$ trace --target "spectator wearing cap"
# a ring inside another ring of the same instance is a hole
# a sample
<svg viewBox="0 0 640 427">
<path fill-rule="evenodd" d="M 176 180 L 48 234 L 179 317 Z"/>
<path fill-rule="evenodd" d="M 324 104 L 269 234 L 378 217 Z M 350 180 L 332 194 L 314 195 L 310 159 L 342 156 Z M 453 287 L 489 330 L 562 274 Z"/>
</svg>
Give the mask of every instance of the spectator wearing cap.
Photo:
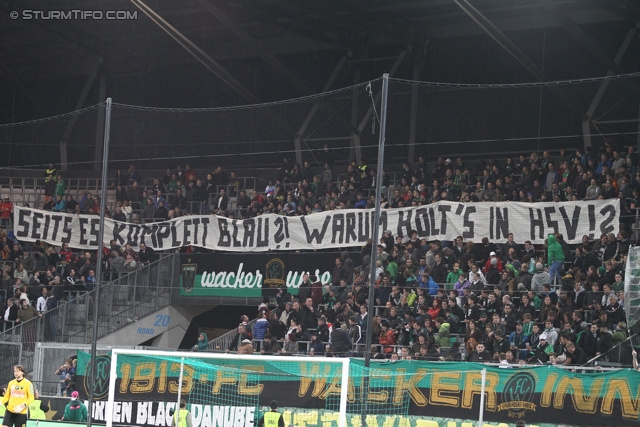
<svg viewBox="0 0 640 427">
<path fill-rule="evenodd" d="M 487 313 L 483 308 L 480 308 L 480 315 L 478 323 L 478 327 L 483 331 L 484 331 L 487 324 L 492 322 Z M 478 304 L 477 305 L 478 307 L 482 307 Z"/>
<path fill-rule="evenodd" d="M 547 334 L 543 332 L 539 337 L 539 342 L 534 352 L 534 357 L 533 361 L 542 364 L 546 364 L 549 360 L 549 356 L 554 350 L 553 345 L 550 344 L 547 339 Z"/>
<path fill-rule="evenodd" d="M 497 255 L 495 251 L 491 251 L 489 254 L 489 258 L 486 262 L 484 266 L 484 273 L 488 273 L 491 267 L 494 266 L 496 267 L 499 273 L 503 272 L 504 267 L 501 260 L 497 257 Z"/>
<path fill-rule="evenodd" d="M 254 352 L 253 346 L 251 340 L 248 338 L 244 338 L 241 342 L 240 346 L 238 346 L 238 354 L 253 354 Z"/>
<path fill-rule="evenodd" d="M 281 413 L 277 412 L 278 404 L 275 400 L 270 402 L 270 411 L 265 413 L 259 420 L 258 427 L 285 427 L 284 419 Z"/>
<path fill-rule="evenodd" d="M 65 408 L 63 416 L 59 421 L 83 422 L 87 422 L 88 411 L 86 407 L 79 399 L 79 393 L 75 390 L 71 395 L 71 400 Z"/>
</svg>

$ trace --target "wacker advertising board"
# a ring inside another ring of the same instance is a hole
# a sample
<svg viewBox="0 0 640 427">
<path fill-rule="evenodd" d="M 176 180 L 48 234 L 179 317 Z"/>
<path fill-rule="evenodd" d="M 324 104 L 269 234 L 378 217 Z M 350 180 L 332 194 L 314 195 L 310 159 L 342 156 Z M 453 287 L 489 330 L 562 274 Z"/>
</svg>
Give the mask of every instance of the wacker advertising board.
<svg viewBox="0 0 640 427">
<path fill-rule="evenodd" d="M 268 289 L 274 290 L 285 284 L 291 294 L 296 294 L 305 273 L 316 277 L 324 284 L 330 284 L 336 267 L 336 258 L 340 258 L 340 252 L 308 252 L 304 253 L 277 253 L 236 254 L 222 253 L 181 255 L 181 272 L 180 295 L 190 297 L 215 296 L 244 297 L 258 297 L 269 293 L 262 291 Z M 356 266 L 360 264 L 360 253 L 349 253 Z"/>
</svg>

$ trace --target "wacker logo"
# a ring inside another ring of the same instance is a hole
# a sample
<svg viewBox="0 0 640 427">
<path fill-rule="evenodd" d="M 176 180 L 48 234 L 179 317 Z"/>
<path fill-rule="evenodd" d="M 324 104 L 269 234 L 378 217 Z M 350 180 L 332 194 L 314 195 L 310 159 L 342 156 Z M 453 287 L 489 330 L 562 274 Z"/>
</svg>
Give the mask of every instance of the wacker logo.
<svg viewBox="0 0 640 427">
<path fill-rule="evenodd" d="M 194 287 L 197 269 L 197 264 L 182 264 L 182 273 L 181 277 L 183 288 L 185 292 L 191 292 Z M 191 259 L 188 260 L 190 263 Z"/>
<path fill-rule="evenodd" d="M 87 366 L 87 375 L 85 375 L 85 390 L 89 390 L 93 385 L 94 399 L 98 400 L 104 398 L 108 395 L 111 360 L 111 356 L 107 354 L 108 355 L 97 355 L 95 362 L 95 380 L 92 382 L 88 374 L 89 366 Z M 90 381 L 94 384 L 89 383 Z"/>
<path fill-rule="evenodd" d="M 527 410 L 535 411 L 535 406 L 532 402 L 535 392 L 535 379 L 533 375 L 529 373 L 522 372 L 511 376 L 504 386 L 502 394 L 502 402 L 498 407 L 498 411 L 508 410 L 508 416 L 512 418 L 521 418 L 525 416 Z"/>
<path fill-rule="evenodd" d="M 284 275 L 285 277 L 285 263 L 281 259 L 277 258 L 272 258 L 266 265 L 266 276 L 264 282 L 264 287 L 269 288 L 277 288 L 285 284 Z"/>
</svg>

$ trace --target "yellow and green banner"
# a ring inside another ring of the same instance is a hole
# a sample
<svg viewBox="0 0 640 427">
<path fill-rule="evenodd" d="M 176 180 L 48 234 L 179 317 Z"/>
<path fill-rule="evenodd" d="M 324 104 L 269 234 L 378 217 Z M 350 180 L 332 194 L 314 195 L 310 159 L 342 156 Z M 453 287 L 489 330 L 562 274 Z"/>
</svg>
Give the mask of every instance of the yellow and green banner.
<svg viewBox="0 0 640 427">
<path fill-rule="evenodd" d="M 349 419 L 362 413 L 363 406 L 379 427 L 424 427 L 437 425 L 423 423 L 428 420 L 446 426 L 461 425 L 462 420 L 479 420 L 482 370 L 486 369 L 483 419 L 491 425 L 514 425 L 520 419 L 530 425 L 559 424 L 579 426 L 631 425 L 637 422 L 640 405 L 640 372 L 626 369 L 602 372 L 574 372 L 552 366 L 504 369 L 466 362 L 428 362 L 420 361 L 372 362 L 371 368 L 365 369 L 363 360 L 353 359 L 350 365 L 347 408 Z M 188 402 L 194 417 L 194 427 L 214 427 L 210 423 L 219 412 L 220 419 L 231 418 L 226 412 L 240 414 L 257 422 L 260 412 L 273 400 L 277 400 L 281 408 L 299 408 L 299 413 L 316 413 L 317 417 L 294 425 L 337 427 L 337 418 L 328 415 L 337 411 L 337 397 L 341 388 L 341 369 L 339 365 L 295 358 L 283 357 L 281 362 L 240 359 L 201 359 L 177 353 L 175 360 L 147 357 L 143 355 L 118 358 L 118 375 L 115 399 L 120 421 L 130 425 L 159 426 L 157 419 L 165 419 L 176 403 L 181 356 L 186 356 L 181 394 Z M 86 385 L 82 379 L 89 356 L 79 354 L 78 384 Z M 103 378 L 92 383 L 103 388 L 93 393 L 106 401 Z M 100 356 L 101 372 L 105 372 L 108 356 Z M 223 423 L 215 427 L 234 427 Z"/>
</svg>

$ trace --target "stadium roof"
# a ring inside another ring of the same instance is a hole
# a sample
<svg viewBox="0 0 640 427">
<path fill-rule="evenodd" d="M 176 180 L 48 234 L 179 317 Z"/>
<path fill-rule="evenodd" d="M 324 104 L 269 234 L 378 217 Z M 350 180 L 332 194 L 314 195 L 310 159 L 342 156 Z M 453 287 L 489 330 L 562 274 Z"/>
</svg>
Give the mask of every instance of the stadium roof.
<svg viewBox="0 0 640 427">
<path fill-rule="evenodd" d="M 377 77 L 389 70 L 402 51 L 409 51 L 396 72 L 397 77 L 436 81 L 475 82 L 502 82 L 552 80 L 604 75 L 609 69 L 626 73 L 635 70 L 640 43 L 636 35 L 628 46 L 636 53 L 623 55 L 619 65 L 612 65 L 626 38 L 640 17 L 640 3 L 632 0 L 431 0 L 417 1 L 359 0 L 317 1 L 279 0 L 141 0 L 121 1 L 47 0 L 16 0 L 0 4 L 0 85 L 3 96 L 16 92 L 18 116 L 31 116 L 45 98 L 58 97 L 57 111 L 76 104 L 84 86 L 91 83 L 86 104 L 95 104 L 99 77 L 104 75 L 109 93 L 122 102 L 168 106 L 174 101 L 186 106 L 213 106 L 265 101 L 320 92 L 335 69 L 338 73 L 331 87 L 351 86 L 357 69 L 360 81 Z M 11 121 L 7 115 L 13 96 L 2 97 L 3 122 Z M 180 98 L 166 86 L 182 87 Z M 116 19 L 106 19 L 108 10 L 117 12 Z M 197 91 L 185 88 L 202 81 Z M 417 75 L 413 73 L 415 64 L 422 65 Z"/>
<path fill-rule="evenodd" d="M 373 81 L 387 72 L 399 79 L 455 83 L 528 83 L 589 78 L 638 72 L 640 53 L 640 3 L 635 0 L 336 0 L 314 1 L 280 0 L 11 0 L 0 3 L 0 123 L 14 123 L 61 114 L 98 104 L 110 96 L 114 103 L 153 107 L 227 107 L 290 99 Z M 5 126 L 0 142 L 10 147 L 3 166 L 40 164 L 52 161 L 64 164 L 68 161 L 97 163 L 100 156 L 98 122 L 89 112 L 76 122 L 76 118 L 14 132 Z M 414 133 L 424 141 L 492 139 L 477 130 L 492 127 L 480 114 L 481 110 L 494 117 L 501 103 L 514 124 L 526 118 L 542 123 L 538 95 L 527 97 L 528 113 L 519 108 L 520 102 L 493 97 L 490 106 L 471 107 L 475 122 L 461 109 L 468 101 L 458 96 L 459 105 L 448 98 L 458 117 L 446 116 L 455 126 L 441 129 L 445 137 L 438 137 L 429 126 Z M 337 146 L 354 135 L 341 110 L 328 108 L 329 116 L 314 115 L 318 125 L 303 137 L 319 136 L 316 145 L 338 135 Z M 583 91 L 571 122 L 577 126 L 600 103 L 602 109 L 612 109 L 611 103 L 600 102 L 593 92 Z M 157 151 L 166 147 L 151 138 L 152 120 L 132 119 L 134 124 L 125 125 L 125 130 L 138 129 L 123 146 L 139 145 L 142 134 Z M 395 112 L 401 116 L 442 110 L 442 104 L 429 107 L 435 101 L 424 91 L 421 110 L 406 105 Z M 290 134 L 275 136 L 288 142 L 276 147 L 266 138 L 253 152 L 291 150 Z M 637 92 L 635 80 L 607 89 L 606 96 L 614 98 Z M 638 118 L 612 112 L 606 118 L 633 126 Z M 395 142 L 411 139 L 405 132 L 408 126 L 396 121 Z M 250 133 L 230 140 L 254 144 L 256 137 Z M 556 117 L 553 102 L 545 101 L 546 116 Z M 583 145 L 575 130 L 563 132 L 575 136 L 568 146 Z M 361 135 L 369 113 L 364 111 L 356 134 Z M 468 126 L 472 134 L 461 138 L 458 124 Z M 175 153 L 150 153 L 146 151 L 140 155 L 175 157 Z M 177 140 L 182 131 L 175 126 L 168 140 Z M 247 145 L 234 144 L 234 151 L 252 151 Z M 222 123 L 228 128 L 242 128 L 237 121 Z M 295 146 L 297 162 L 301 159 L 301 147 Z M 634 97 L 628 97 L 628 105 L 638 105 Z M 321 135 L 316 130 L 322 125 L 328 131 Z M 395 155 L 412 158 L 412 151 Z M 206 137 L 210 131 L 200 130 L 199 137 Z M 306 124 L 292 130 L 295 136 Z M 354 93 L 351 106 L 359 103 Z M 351 96 L 340 94 L 335 100 Z M 284 120 L 292 120 L 293 111 Z"/>
</svg>

